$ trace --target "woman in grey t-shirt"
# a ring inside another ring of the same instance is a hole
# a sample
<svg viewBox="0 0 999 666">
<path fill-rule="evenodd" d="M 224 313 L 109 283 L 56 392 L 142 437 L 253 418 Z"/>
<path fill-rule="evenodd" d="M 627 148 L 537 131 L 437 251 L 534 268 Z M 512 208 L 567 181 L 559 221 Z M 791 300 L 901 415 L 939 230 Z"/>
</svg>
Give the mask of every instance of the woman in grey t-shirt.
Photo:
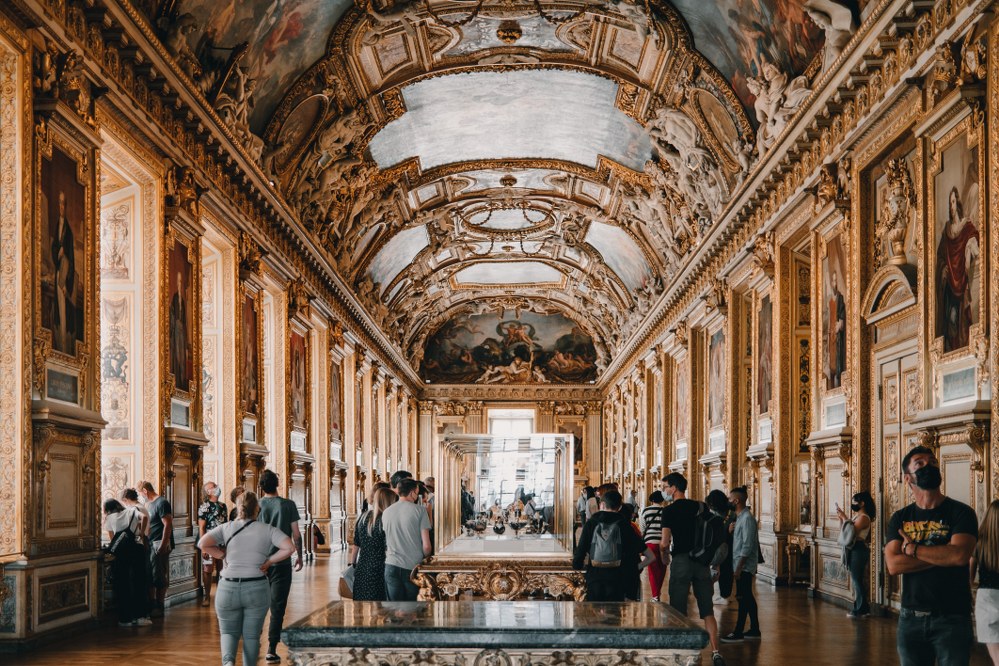
<svg viewBox="0 0 999 666">
<path fill-rule="evenodd" d="M 273 526 L 255 521 L 260 509 L 257 497 L 253 492 L 244 492 L 237 500 L 237 519 L 210 530 L 200 539 L 198 546 L 205 553 L 224 562 L 215 602 L 221 637 L 222 666 L 234 666 L 240 636 L 243 640 L 243 666 L 252 666 L 256 664 L 259 652 L 261 631 L 270 601 L 269 588 L 266 573 L 271 565 L 289 558 L 295 550 L 292 539 Z M 279 549 L 269 556 L 272 547 Z"/>
</svg>

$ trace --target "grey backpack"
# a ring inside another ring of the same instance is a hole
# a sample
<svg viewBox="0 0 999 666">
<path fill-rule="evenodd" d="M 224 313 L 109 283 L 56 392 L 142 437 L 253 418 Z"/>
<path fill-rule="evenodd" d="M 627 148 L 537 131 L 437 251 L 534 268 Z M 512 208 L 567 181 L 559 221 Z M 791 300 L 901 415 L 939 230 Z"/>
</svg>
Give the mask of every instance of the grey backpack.
<svg viewBox="0 0 999 666">
<path fill-rule="evenodd" d="M 591 566 L 599 568 L 612 568 L 620 566 L 621 560 L 622 543 L 619 522 L 611 523 L 596 523 L 594 530 L 589 551 L 589 557 Z"/>
</svg>

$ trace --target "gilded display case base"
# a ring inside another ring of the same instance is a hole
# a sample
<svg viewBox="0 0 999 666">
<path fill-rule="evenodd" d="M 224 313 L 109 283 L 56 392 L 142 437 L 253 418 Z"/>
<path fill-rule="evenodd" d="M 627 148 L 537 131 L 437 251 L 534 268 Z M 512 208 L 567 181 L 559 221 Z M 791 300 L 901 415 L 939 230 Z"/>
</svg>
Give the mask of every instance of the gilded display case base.
<svg viewBox="0 0 999 666">
<path fill-rule="evenodd" d="M 594 650 L 560 651 L 483 649 L 471 648 L 422 650 L 350 648 L 325 648 L 303 651 L 291 650 L 292 665 L 301 666 L 328 666 L 334 664 L 384 666 L 407 666 L 418 663 L 442 666 L 693 666 L 702 664 L 699 651 L 683 650 Z"/>
<path fill-rule="evenodd" d="M 568 599 L 579 601 L 585 600 L 586 589 L 583 571 L 573 570 L 568 562 L 560 561 L 487 562 L 480 560 L 453 560 L 449 559 L 418 566 L 414 573 L 413 580 L 420 588 L 419 597 L 420 601 L 445 600 L 454 600 L 468 593 L 477 598 L 502 601 L 532 598 Z"/>
</svg>

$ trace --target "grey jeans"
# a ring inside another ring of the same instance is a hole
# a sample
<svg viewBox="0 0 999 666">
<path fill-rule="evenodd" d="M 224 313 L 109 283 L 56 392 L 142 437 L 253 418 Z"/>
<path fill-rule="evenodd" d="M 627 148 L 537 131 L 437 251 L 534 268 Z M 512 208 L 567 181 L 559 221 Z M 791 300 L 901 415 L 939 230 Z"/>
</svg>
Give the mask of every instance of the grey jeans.
<svg viewBox="0 0 999 666">
<path fill-rule="evenodd" d="M 238 582 L 221 579 L 216 593 L 215 604 L 221 637 L 222 664 L 234 664 L 240 636 L 243 640 L 243 666 L 255 666 L 259 654 L 260 640 L 264 619 L 269 608 L 270 596 L 268 581 L 263 576 L 258 580 Z"/>
</svg>

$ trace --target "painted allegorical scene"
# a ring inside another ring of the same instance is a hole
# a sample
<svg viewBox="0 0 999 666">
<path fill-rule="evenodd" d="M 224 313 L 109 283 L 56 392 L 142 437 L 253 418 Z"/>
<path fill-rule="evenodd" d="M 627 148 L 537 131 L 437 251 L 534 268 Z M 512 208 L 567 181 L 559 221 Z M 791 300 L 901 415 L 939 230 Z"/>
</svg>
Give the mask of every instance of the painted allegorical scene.
<svg viewBox="0 0 999 666">
<path fill-rule="evenodd" d="M 689 396 L 689 359 L 685 357 L 676 363 L 674 418 L 675 437 L 677 441 L 686 440 L 689 436 L 689 413 L 690 409 Z"/>
<path fill-rule="evenodd" d="M 846 258 L 841 235 L 837 234 L 826 242 L 826 254 L 823 260 L 823 284 L 822 325 L 824 348 L 822 363 L 827 390 L 840 388 L 842 380 L 842 375 L 846 367 L 846 357 L 847 331 L 846 318 L 847 314 L 845 296 Z"/>
<path fill-rule="evenodd" d="M 441 383 L 474 383 L 492 384 L 515 383 L 572 383 L 594 381 L 597 374 L 597 355 L 591 338 L 574 322 L 560 314 L 545 315 L 521 311 L 518 316 L 492 312 L 484 314 L 462 315 L 447 322 L 427 341 L 420 373 L 426 381 Z"/>
<path fill-rule="evenodd" d="M 723 425 L 725 404 L 725 335 L 724 330 L 720 329 L 710 336 L 708 359 L 708 428 L 716 428 Z"/>
<path fill-rule="evenodd" d="M 169 303 L 168 322 L 170 346 L 169 351 L 169 369 L 174 378 L 176 389 L 189 393 L 193 377 L 194 336 L 193 331 L 193 266 L 188 257 L 188 247 L 177 239 L 169 252 L 168 267 L 168 297 Z"/>
<path fill-rule="evenodd" d="M 978 146 L 969 147 L 966 134 L 962 133 L 958 139 L 953 142 L 943 151 L 940 172 L 936 175 L 934 184 L 935 224 L 935 259 L 936 336 L 942 338 L 944 353 L 959 350 L 969 346 L 970 327 L 979 322 L 980 302 L 980 249 L 979 222 L 980 196 L 978 166 Z"/>
<path fill-rule="evenodd" d="M 242 356 L 242 381 L 241 385 L 243 410 L 249 415 L 259 415 L 259 389 L 258 382 L 259 374 L 258 317 L 256 301 L 252 295 L 244 294 L 243 300 L 241 330 Z"/>
<path fill-rule="evenodd" d="M 76 342 L 84 342 L 84 278 L 86 271 L 84 245 L 85 241 L 86 189 L 77 179 L 77 161 L 54 145 L 51 159 L 42 159 L 40 197 L 42 326 L 52 332 L 52 346 L 54 350 L 72 356 L 76 356 Z"/>
<path fill-rule="evenodd" d="M 759 312 L 757 341 L 758 357 L 757 402 L 758 414 L 765 414 L 769 412 L 769 405 L 772 394 L 772 304 L 769 294 L 762 299 Z"/>
<path fill-rule="evenodd" d="M 290 383 L 292 426 L 303 430 L 307 428 L 306 393 L 308 383 L 307 370 L 307 354 L 305 337 L 299 333 L 293 331 L 290 335 L 289 345 Z"/>
</svg>

